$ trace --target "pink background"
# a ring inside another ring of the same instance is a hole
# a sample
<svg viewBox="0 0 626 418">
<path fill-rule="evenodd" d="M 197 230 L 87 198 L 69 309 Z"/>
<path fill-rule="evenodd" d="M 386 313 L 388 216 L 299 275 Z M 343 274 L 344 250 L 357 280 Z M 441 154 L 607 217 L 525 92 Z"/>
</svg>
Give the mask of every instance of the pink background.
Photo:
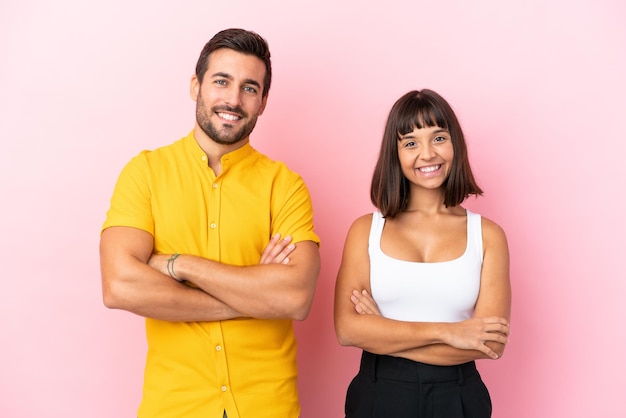
<svg viewBox="0 0 626 418">
<path fill-rule="evenodd" d="M 372 210 L 368 198 L 369 182 L 387 112 L 398 97 L 410 89 L 434 88 L 453 104 L 467 133 L 472 164 L 485 196 L 466 205 L 499 222 L 508 231 L 514 299 L 512 340 L 502 361 L 478 363 L 494 399 L 494 417 L 623 417 L 626 340 L 624 328 L 626 205 L 624 198 L 626 85 L 626 6 L 621 0 L 393 1 L 378 2 L 319 0 L 314 2 L 230 1 L 87 1 L 1 0 L 0 5 L 0 261 L 3 288 L 0 292 L 0 417 L 133 417 L 140 397 L 145 347 L 142 319 L 126 312 L 106 310 L 101 301 L 98 253 L 99 232 L 115 180 L 123 165 L 140 150 L 170 143 L 192 129 L 195 107 L 188 94 L 189 80 L 201 47 L 217 30 L 235 26 L 256 30 L 270 41 L 275 75 L 268 107 L 251 139 L 254 146 L 300 172 L 311 188 L 322 247 L 323 267 L 312 312 L 305 322 L 297 324 L 303 418 L 342 417 L 344 392 L 357 367 L 359 350 L 337 345 L 332 324 L 333 287 L 345 235 L 353 218 Z"/>
</svg>

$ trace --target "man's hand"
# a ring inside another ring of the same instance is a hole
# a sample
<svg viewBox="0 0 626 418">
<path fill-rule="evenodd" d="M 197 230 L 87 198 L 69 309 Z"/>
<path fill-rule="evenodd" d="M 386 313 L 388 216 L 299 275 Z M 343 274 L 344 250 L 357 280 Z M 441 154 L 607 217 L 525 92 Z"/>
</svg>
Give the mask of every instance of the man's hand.
<svg viewBox="0 0 626 418">
<path fill-rule="evenodd" d="M 291 243 L 292 237 L 288 235 L 281 240 L 280 238 L 280 234 L 275 234 L 267 245 L 262 254 L 259 264 L 288 264 L 290 260 L 288 256 L 294 251 L 296 245 Z"/>
</svg>

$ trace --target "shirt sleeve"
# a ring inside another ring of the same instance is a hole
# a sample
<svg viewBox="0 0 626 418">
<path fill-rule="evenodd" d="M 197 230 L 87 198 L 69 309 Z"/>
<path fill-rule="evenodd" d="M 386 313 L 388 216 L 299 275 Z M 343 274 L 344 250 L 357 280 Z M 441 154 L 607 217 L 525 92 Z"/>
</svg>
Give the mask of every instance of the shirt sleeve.
<svg viewBox="0 0 626 418">
<path fill-rule="evenodd" d="M 272 235 L 279 232 L 282 236 L 291 235 L 293 243 L 310 240 L 319 245 L 320 240 L 314 229 L 313 211 L 311 197 L 308 189 L 301 176 L 292 173 L 284 183 L 284 193 L 279 193 L 275 200 L 276 206 L 272 212 L 275 216 L 272 220 Z"/>
<path fill-rule="evenodd" d="M 146 150 L 132 159 L 123 169 L 116 183 L 104 224 L 102 230 L 114 226 L 122 226 L 138 228 L 154 235 L 154 222 L 152 214 L 151 199 L 151 193 L 149 179 L 149 170 L 146 158 Z"/>
</svg>

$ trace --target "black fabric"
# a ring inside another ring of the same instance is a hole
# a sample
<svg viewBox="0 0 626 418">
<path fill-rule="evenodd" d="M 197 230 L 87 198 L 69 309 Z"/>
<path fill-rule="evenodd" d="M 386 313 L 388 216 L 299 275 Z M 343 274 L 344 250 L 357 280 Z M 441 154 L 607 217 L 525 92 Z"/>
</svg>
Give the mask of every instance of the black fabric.
<svg viewBox="0 0 626 418">
<path fill-rule="evenodd" d="M 456 366 L 433 366 L 401 358 L 374 354 L 363 351 L 359 373 L 351 382 L 347 392 L 345 408 L 346 418 L 490 418 L 492 409 L 490 396 L 476 368 L 475 363 L 471 362 Z"/>
</svg>

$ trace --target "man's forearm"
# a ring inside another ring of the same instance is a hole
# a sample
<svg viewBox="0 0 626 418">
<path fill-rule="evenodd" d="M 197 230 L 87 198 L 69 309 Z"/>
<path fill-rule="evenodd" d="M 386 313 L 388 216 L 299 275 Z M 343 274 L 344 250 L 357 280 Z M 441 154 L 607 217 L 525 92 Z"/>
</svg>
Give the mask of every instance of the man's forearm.
<svg viewBox="0 0 626 418">
<path fill-rule="evenodd" d="M 208 321 L 230 319 L 243 315 L 221 301 L 199 289 L 195 289 L 177 282 L 146 264 L 152 252 L 152 236 L 144 231 L 135 228 L 119 227 L 112 227 L 102 232 L 100 248 L 102 287 L 104 304 L 109 308 L 126 310 L 145 317 L 171 321 Z"/>
<path fill-rule="evenodd" d="M 291 255 L 289 264 L 267 264 L 243 267 L 227 265 L 192 255 L 180 255 L 175 262 L 175 275 L 194 284 L 207 293 L 228 305 L 245 316 L 269 319 L 303 319 L 308 315 L 314 294 L 319 267 L 319 256 L 316 244 L 309 241 L 297 244 L 299 248 Z"/>
<path fill-rule="evenodd" d="M 126 310 L 142 316 L 160 320 L 189 322 L 194 321 L 211 321 L 231 319 L 244 316 L 224 303 L 200 289 L 191 287 L 185 284 L 179 283 L 145 265 L 145 269 L 139 266 L 136 277 L 142 277 L 138 279 L 127 279 L 119 278 L 109 285 L 109 291 L 105 292 L 105 305 L 110 308 Z"/>
</svg>

